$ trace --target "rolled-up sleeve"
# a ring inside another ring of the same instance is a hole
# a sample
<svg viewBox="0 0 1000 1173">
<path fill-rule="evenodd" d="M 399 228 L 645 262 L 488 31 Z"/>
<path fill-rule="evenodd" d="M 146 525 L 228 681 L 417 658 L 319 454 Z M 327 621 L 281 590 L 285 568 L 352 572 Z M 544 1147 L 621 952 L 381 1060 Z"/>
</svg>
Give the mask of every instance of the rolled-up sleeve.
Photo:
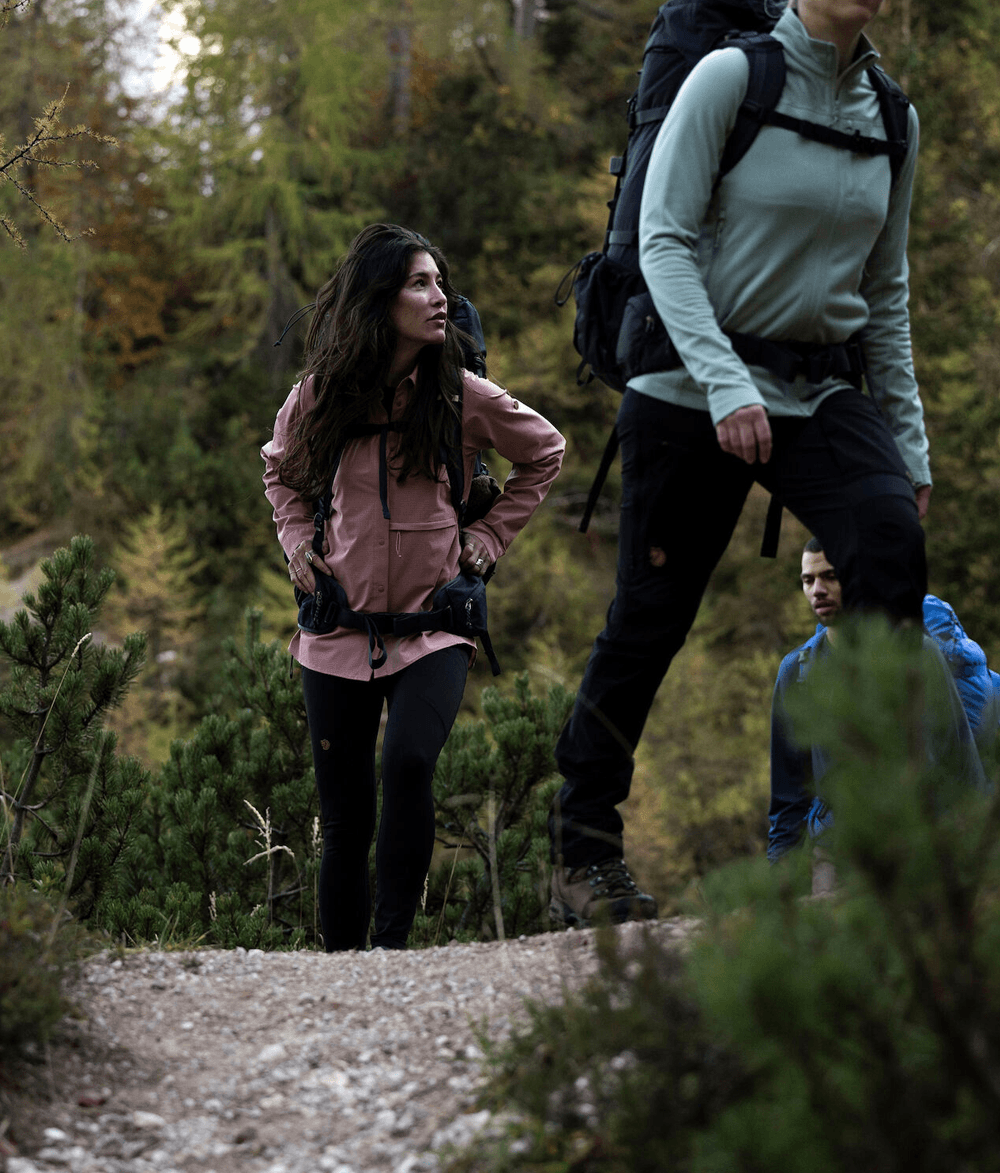
<svg viewBox="0 0 1000 1173">
<path fill-rule="evenodd" d="M 313 506 L 293 490 L 282 484 L 279 478 L 280 465 L 286 454 L 288 442 L 298 419 L 311 405 L 310 387 L 298 383 L 291 391 L 276 417 L 273 436 L 260 450 L 265 463 L 263 478 L 266 497 L 271 504 L 279 542 L 286 555 L 290 555 L 301 542 L 311 540 L 314 532 Z"/>
<path fill-rule="evenodd" d="M 468 526 L 467 530 L 482 540 L 490 560 L 495 562 L 504 553 L 544 498 L 560 470 L 565 449 L 565 439 L 548 420 L 495 384 L 467 373 L 465 377 L 463 397 L 463 438 L 466 484 L 470 484 L 476 452 L 492 448 L 513 465 L 503 490 L 485 518 Z"/>
</svg>

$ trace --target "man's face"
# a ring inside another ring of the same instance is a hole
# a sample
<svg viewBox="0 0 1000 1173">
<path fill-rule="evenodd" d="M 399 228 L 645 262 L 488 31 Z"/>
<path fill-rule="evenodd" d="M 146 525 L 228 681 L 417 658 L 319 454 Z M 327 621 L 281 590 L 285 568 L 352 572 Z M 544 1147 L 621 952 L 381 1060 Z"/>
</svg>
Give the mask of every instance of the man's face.
<svg viewBox="0 0 1000 1173">
<path fill-rule="evenodd" d="M 832 566 L 827 560 L 824 552 L 814 553 L 804 552 L 802 556 L 801 580 L 804 593 L 812 609 L 820 622 L 827 626 L 835 622 L 841 608 L 841 586 Z"/>
</svg>

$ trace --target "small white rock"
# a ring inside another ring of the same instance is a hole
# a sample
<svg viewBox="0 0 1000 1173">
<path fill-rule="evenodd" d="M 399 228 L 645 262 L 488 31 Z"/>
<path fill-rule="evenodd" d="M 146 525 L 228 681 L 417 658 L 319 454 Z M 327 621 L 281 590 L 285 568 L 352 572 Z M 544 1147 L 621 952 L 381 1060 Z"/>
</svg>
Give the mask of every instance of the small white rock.
<svg viewBox="0 0 1000 1173">
<path fill-rule="evenodd" d="M 264 1065 L 276 1064 L 285 1058 L 287 1054 L 284 1044 L 278 1043 L 266 1045 L 257 1056 L 257 1064 Z"/>
<path fill-rule="evenodd" d="M 132 1115 L 132 1122 L 135 1127 L 142 1130 L 154 1130 L 164 1128 L 166 1125 L 164 1118 L 156 1114 L 149 1112 L 136 1110 Z"/>
</svg>

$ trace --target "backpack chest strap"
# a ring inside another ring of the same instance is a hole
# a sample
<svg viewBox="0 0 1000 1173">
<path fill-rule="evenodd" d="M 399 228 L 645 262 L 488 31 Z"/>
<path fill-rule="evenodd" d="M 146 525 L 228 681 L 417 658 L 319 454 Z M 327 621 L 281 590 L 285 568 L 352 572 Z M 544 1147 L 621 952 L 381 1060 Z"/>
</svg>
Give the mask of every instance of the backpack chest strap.
<svg viewBox="0 0 1000 1173">
<path fill-rule="evenodd" d="M 907 144 L 863 135 L 858 131 L 849 134 L 818 123 L 814 123 L 786 115 L 776 111 L 761 111 L 761 121 L 774 126 L 792 131 L 810 140 L 856 153 L 874 157 L 881 155 L 890 156 L 901 150 L 905 152 Z"/>
</svg>

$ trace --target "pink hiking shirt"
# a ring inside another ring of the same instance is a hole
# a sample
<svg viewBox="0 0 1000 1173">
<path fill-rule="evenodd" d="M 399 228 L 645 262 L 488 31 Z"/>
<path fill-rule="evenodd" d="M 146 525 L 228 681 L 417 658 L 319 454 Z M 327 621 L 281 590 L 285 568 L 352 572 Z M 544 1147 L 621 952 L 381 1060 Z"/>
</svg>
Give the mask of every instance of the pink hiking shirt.
<svg viewBox="0 0 1000 1173">
<path fill-rule="evenodd" d="M 412 475 L 401 485 L 392 472 L 398 450 L 398 434 L 389 432 L 387 446 L 389 469 L 387 496 L 390 518 L 384 518 L 379 489 L 379 435 L 348 440 L 334 481 L 331 514 L 326 527 L 323 558 L 346 593 L 351 609 L 370 612 L 410 612 L 430 609 L 434 592 L 459 574 L 460 541 L 458 523 L 443 465 L 436 483 L 421 475 Z M 560 470 L 565 444 L 563 437 L 546 419 L 495 384 L 464 371 L 462 434 L 466 491 L 471 483 L 476 453 L 492 448 L 514 465 L 503 489 L 486 518 L 465 528 L 485 545 L 490 561 L 500 558 L 537 508 Z M 447 632 L 427 632 L 404 637 L 385 636 L 387 663 L 373 672 L 368 662 L 368 638 L 362 631 L 340 628 L 322 636 L 298 630 L 288 648 L 299 663 L 312 670 L 348 679 L 365 680 L 397 672 L 426 654 L 463 643 L 475 654 L 474 641 Z M 314 505 L 280 483 L 277 471 L 298 416 L 315 402 L 310 378 L 294 387 L 276 417 L 273 439 L 263 446 L 265 494 L 271 503 L 279 541 L 287 556 L 302 542 L 312 542 Z M 391 417 L 399 419 L 415 387 L 415 371 L 401 381 L 395 394 Z M 371 422 L 387 423 L 381 407 Z"/>
</svg>

